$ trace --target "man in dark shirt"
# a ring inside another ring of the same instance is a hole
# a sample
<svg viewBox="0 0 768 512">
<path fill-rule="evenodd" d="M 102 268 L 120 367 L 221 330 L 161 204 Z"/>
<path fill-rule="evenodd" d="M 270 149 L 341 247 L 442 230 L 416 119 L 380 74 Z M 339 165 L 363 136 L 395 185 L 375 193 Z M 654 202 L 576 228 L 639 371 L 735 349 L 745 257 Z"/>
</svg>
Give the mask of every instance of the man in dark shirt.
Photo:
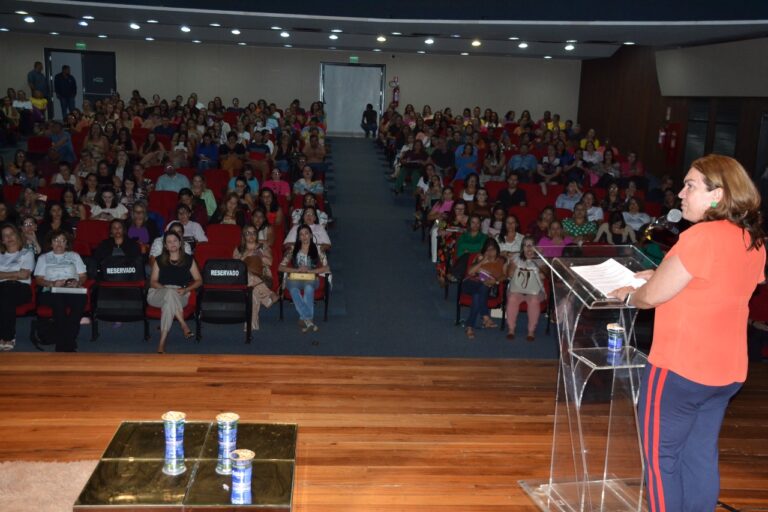
<svg viewBox="0 0 768 512">
<path fill-rule="evenodd" d="M 373 109 L 373 105 L 369 103 L 366 107 L 366 109 L 363 113 L 362 117 L 361 126 L 365 132 L 365 138 L 368 138 L 370 133 L 372 133 L 373 138 L 376 138 L 377 126 L 377 112 Z"/>
<path fill-rule="evenodd" d="M 49 100 L 48 107 L 48 114 L 49 118 L 52 118 L 52 105 L 50 102 L 50 94 L 48 81 L 46 77 L 43 73 L 43 63 L 37 60 L 34 64 L 33 70 L 29 71 L 27 78 L 27 82 L 30 88 L 30 98 L 35 98 L 35 91 L 40 91 L 43 97 Z"/>
<path fill-rule="evenodd" d="M 65 120 L 69 112 L 75 110 L 75 98 L 77 94 L 77 84 L 75 78 L 71 75 L 69 65 L 64 65 L 61 72 L 54 77 L 54 87 L 56 95 L 60 102 L 62 114 L 62 118 Z"/>
<path fill-rule="evenodd" d="M 165 135 L 169 137 L 172 137 L 176 131 L 176 128 L 170 124 L 170 120 L 169 117 L 164 115 L 161 119 L 161 124 L 155 127 L 154 130 L 155 134 L 161 135 Z"/>
<path fill-rule="evenodd" d="M 496 202 L 506 210 L 513 206 L 526 206 L 526 195 L 524 190 L 518 188 L 519 177 L 516 173 L 512 172 L 507 176 L 507 188 L 499 192 Z"/>
<path fill-rule="evenodd" d="M 431 162 L 440 173 L 445 176 L 447 171 L 455 167 L 455 157 L 454 152 L 448 149 L 445 137 L 439 137 L 436 148 L 432 152 L 430 156 Z"/>
</svg>

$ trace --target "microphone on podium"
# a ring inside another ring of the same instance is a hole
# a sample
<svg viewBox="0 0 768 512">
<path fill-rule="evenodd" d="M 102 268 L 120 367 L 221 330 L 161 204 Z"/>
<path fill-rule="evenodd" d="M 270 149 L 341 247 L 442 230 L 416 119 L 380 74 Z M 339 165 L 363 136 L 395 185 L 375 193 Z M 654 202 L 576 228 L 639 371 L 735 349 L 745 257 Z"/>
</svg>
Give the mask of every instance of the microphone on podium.
<svg viewBox="0 0 768 512">
<path fill-rule="evenodd" d="M 682 220 L 682 212 L 678 209 L 672 209 L 664 216 L 660 216 L 654 219 L 645 229 L 643 238 L 650 241 L 653 237 L 653 232 L 656 228 L 660 228 L 664 230 L 671 231 L 676 235 L 680 232 L 674 228 L 673 224 L 676 224 Z"/>
</svg>

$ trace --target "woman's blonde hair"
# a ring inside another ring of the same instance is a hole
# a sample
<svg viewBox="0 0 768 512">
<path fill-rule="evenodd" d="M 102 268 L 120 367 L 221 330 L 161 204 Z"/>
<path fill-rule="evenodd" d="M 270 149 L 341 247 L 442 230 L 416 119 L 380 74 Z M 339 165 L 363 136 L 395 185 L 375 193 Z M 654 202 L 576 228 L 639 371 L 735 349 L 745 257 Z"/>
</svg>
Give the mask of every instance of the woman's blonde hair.
<svg viewBox="0 0 768 512">
<path fill-rule="evenodd" d="M 694 161 L 690 166 L 704 175 L 704 182 L 709 191 L 721 187 L 723 193 L 720 201 L 706 210 L 703 217 L 703 221 L 727 220 L 740 227 L 748 233 L 750 237 L 749 249 L 758 249 L 763 245 L 765 236 L 762 227 L 762 221 L 760 209 L 761 197 L 755 185 L 741 164 L 733 158 L 715 154 L 711 154 Z"/>
</svg>

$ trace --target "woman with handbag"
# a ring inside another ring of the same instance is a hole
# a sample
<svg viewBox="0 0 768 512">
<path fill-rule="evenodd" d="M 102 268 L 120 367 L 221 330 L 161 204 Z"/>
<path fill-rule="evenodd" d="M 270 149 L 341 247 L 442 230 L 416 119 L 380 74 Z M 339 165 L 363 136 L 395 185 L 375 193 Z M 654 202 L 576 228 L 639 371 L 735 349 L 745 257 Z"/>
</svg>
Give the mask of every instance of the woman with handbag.
<svg viewBox="0 0 768 512">
<path fill-rule="evenodd" d="M 259 235 L 261 231 L 256 226 L 249 225 L 242 229 L 240 245 L 233 252 L 233 258 L 241 260 L 245 263 L 248 270 L 248 285 L 252 291 L 251 330 L 259 330 L 259 312 L 262 305 L 268 308 L 279 299 L 277 294 L 271 290 L 272 280 L 271 268 L 272 262 L 272 254 L 271 247 L 266 240 L 260 239 Z"/>
<path fill-rule="evenodd" d="M 320 283 L 317 275 L 330 272 L 326 256 L 313 240 L 312 231 L 308 225 L 304 224 L 298 228 L 296 241 L 291 252 L 286 253 L 279 267 L 280 272 L 288 273 L 284 287 L 289 291 L 300 319 L 301 332 L 315 331 L 319 330 L 318 326 L 313 323 L 314 303 L 314 293 Z"/>
<path fill-rule="evenodd" d="M 461 285 L 460 293 L 472 295 L 472 302 L 467 320 L 465 329 L 467 338 L 471 340 L 475 338 L 474 328 L 478 316 L 482 316 L 482 328 L 494 328 L 498 326 L 491 318 L 487 305 L 487 301 L 493 289 L 505 278 L 504 271 L 506 260 L 501 256 L 498 243 L 493 238 L 487 238 L 479 255 L 467 271 L 467 275 Z"/>
<path fill-rule="evenodd" d="M 524 301 L 527 305 L 528 327 L 527 341 L 535 340 L 535 331 L 540 315 L 540 304 L 546 294 L 543 283 L 543 274 L 538 264 L 535 249 L 535 240 L 527 235 L 523 240 L 521 252 L 513 257 L 508 267 L 509 285 L 507 291 L 507 299 L 506 314 L 508 330 L 507 339 L 513 340 L 520 306 Z"/>
</svg>

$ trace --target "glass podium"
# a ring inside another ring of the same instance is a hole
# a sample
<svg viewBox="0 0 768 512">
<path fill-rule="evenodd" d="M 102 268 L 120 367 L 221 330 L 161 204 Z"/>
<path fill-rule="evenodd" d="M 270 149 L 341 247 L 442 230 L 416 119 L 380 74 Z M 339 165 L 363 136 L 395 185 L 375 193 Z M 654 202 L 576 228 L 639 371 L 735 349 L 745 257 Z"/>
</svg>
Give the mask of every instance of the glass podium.
<svg viewBox="0 0 768 512">
<path fill-rule="evenodd" d="M 542 481 L 520 481 L 520 485 L 542 511 L 645 511 L 643 465 L 636 408 L 641 372 L 646 363 L 646 356 L 636 348 L 634 329 L 636 310 L 615 299 L 606 297 L 571 270 L 575 266 L 600 264 L 611 257 L 633 271 L 655 268 L 655 264 L 634 246 L 567 246 L 562 257 L 547 258 L 539 254 L 551 271 L 553 291 L 551 307 L 557 326 L 560 356 L 549 480 Z M 618 352 L 608 350 L 608 323 L 619 323 L 625 330 L 624 347 Z"/>
</svg>

